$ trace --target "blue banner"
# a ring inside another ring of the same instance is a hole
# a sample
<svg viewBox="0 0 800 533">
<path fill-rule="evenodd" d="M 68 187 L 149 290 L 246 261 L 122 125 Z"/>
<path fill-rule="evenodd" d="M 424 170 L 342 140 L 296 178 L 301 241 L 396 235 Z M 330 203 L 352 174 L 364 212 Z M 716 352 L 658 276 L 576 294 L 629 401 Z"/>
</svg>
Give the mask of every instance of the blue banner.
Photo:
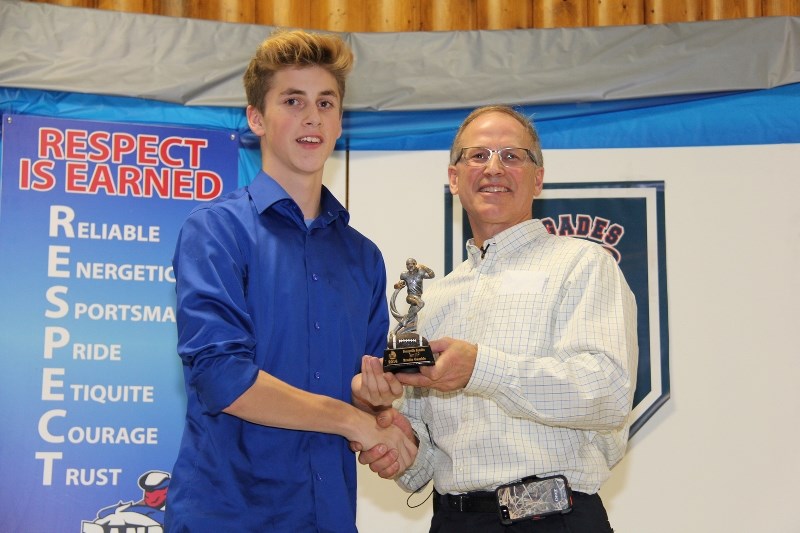
<svg viewBox="0 0 800 533">
<path fill-rule="evenodd" d="M 3 125 L 2 166 L 0 189 L 0 320 L 3 332 L 0 355 L 5 363 L 0 382 L 0 424 L 8 430 L 0 441 L 0 498 L 4 531 L 108 531 L 97 527 L 136 525 L 151 533 L 161 531 L 163 504 L 182 431 L 184 393 L 180 361 L 175 352 L 175 294 L 171 259 L 179 228 L 191 208 L 237 187 L 238 134 L 227 131 L 60 119 L 6 114 Z"/>
</svg>

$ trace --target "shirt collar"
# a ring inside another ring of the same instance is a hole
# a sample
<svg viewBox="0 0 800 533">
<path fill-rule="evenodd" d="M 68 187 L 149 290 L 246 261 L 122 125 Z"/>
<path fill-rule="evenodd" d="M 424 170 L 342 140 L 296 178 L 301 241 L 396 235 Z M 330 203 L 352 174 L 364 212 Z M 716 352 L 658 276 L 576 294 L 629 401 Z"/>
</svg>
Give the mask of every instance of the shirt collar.
<svg viewBox="0 0 800 533">
<path fill-rule="evenodd" d="M 280 184 L 262 170 L 256 176 L 248 187 L 249 193 L 258 212 L 261 213 L 280 204 L 289 203 L 297 207 L 296 211 L 305 227 L 301 212 L 296 203 Z M 349 222 L 349 213 L 323 184 L 321 194 L 320 213 L 315 222 L 310 226 L 327 226 L 340 216 L 345 225 Z"/>
<path fill-rule="evenodd" d="M 474 242 L 474 238 L 470 238 L 466 244 L 469 260 L 474 268 L 483 262 L 493 261 L 508 255 L 525 246 L 531 245 L 533 242 L 551 236 L 539 219 L 532 219 L 520 223 L 497 234 L 484 242 L 484 248 L 486 252 L 483 259 L 481 259 L 482 251 Z"/>
</svg>

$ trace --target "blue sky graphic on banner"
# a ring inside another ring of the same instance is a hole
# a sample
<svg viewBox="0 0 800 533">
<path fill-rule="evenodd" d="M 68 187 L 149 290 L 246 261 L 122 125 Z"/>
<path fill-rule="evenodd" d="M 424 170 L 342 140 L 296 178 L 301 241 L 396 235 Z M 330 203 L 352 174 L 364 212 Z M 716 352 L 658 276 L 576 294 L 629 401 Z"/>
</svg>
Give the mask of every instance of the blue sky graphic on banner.
<svg viewBox="0 0 800 533">
<path fill-rule="evenodd" d="M 666 276 L 666 250 L 664 222 L 664 182 L 621 182 L 617 183 L 573 183 L 545 184 L 543 194 L 533 202 L 534 217 L 540 219 L 551 233 L 589 240 L 603 246 L 615 257 L 637 301 L 639 357 L 631 434 L 636 432 L 669 397 L 668 320 Z M 454 267 L 453 257 L 466 260 L 466 251 L 463 245 L 472 235 L 466 215 L 461 209 L 453 209 L 457 204 L 446 188 L 445 197 L 446 214 L 445 261 L 448 272 Z"/>
<path fill-rule="evenodd" d="M 58 119 L 21 115 L 4 115 L 0 193 L 0 320 L 4 332 L 0 350 L 5 365 L 0 381 L 0 401 L 15 408 L 0 411 L 0 425 L 15 429 L 0 440 L 0 513 L 5 531 L 103 531 L 94 526 L 135 524 L 156 527 L 183 427 L 184 398 L 180 361 L 175 352 L 174 287 L 171 259 L 178 231 L 191 207 L 236 188 L 238 136 L 228 131 Z"/>
</svg>

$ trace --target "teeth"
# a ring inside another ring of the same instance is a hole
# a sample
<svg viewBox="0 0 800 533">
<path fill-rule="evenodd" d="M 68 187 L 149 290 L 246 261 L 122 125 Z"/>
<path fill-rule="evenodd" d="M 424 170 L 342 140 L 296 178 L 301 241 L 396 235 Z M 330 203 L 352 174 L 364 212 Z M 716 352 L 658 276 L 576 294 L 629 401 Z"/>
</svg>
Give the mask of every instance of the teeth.
<svg viewBox="0 0 800 533">
<path fill-rule="evenodd" d="M 321 143 L 321 139 L 320 139 L 316 137 L 302 137 L 299 139 L 297 139 L 301 142 L 320 143 Z"/>
<path fill-rule="evenodd" d="M 508 190 L 507 188 L 499 186 L 486 186 L 488 187 L 483 187 L 479 190 L 482 192 L 507 192 Z"/>
</svg>

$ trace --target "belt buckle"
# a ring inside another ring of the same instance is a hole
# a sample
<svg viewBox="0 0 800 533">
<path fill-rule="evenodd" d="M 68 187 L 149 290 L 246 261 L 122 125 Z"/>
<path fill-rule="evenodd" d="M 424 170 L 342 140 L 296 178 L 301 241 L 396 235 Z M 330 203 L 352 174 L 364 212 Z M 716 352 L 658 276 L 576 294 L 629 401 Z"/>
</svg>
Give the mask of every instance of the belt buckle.
<svg viewBox="0 0 800 533">
<path fill-rule="evenodd" d="M 464 494 L 457 497 L 458 501 L 458 508 L 459 512 L 464 512 L 466 511 L 465 506 L 466 508 L 465 503 L 469 500 L 469 496 Z"/>
<path fill-rule="evenodd" d="M 459 495 L 447 495 L 448 504 L 450 508 L 455 510 L 459 512 L 465 512 L 465 507 L 464 503 L 468 496 L 461 494 Z"/>
</svg>

